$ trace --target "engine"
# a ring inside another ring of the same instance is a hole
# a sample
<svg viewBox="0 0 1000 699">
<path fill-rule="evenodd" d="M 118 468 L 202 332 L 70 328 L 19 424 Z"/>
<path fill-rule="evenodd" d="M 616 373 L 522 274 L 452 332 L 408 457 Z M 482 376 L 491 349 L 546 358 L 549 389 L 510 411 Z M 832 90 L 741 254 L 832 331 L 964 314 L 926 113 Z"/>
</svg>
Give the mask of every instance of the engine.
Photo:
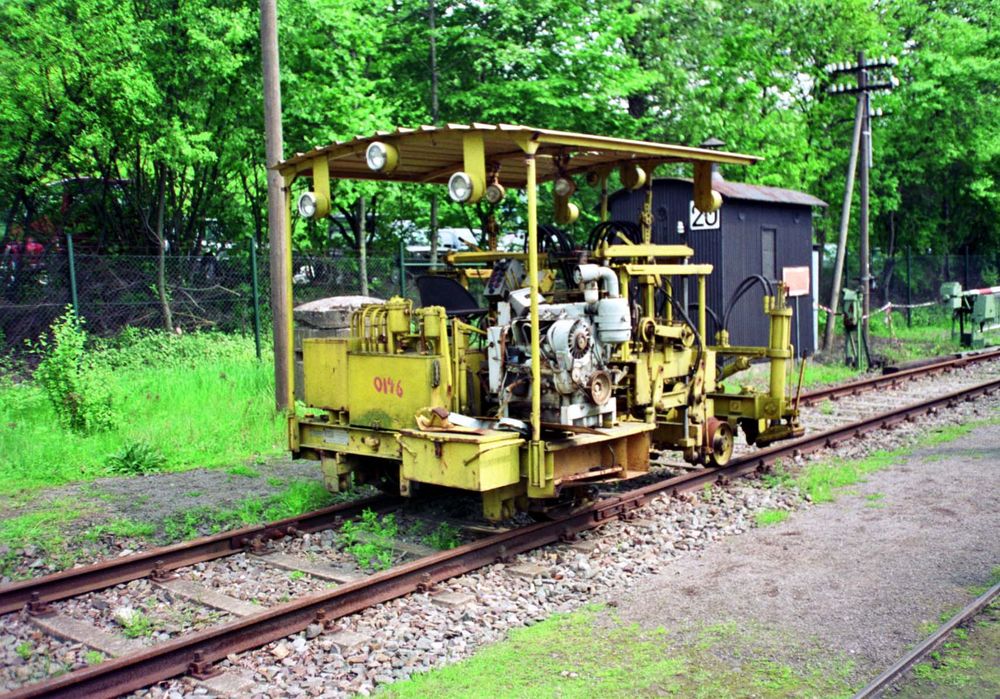
<svg viewBox="0 0 1000 699">
<path fill-rule="evenodd" d="M 628 301 L 620 297 L 617 277 L 611 269 L 592 264 L 582 264 L 576 270 L 575 281 L 584 285 L 584 301 L 568 303 L 544 303 L 539 296 L 538 317 L 540 331 L 539 358 L 542 380 L 541 395 L 542 421 L 556 425 L 599 426 L 613 422 L 616 416 L 615 388 L 624 374 L 609 365 L 614 350 L 632 336 Z M 529 287 L 506 292 L 506 300 L 497 302 L 497 324 L 487 328 L 487 351 L 489 386 L 502 416 L 526 419 L 530 416 L 531 372 L 531 300 Z M 508 267 L 504 271 L 508 284 L 514 271 Z M 493 294 L 502 290 L 494 286 Z"/>
</svg>

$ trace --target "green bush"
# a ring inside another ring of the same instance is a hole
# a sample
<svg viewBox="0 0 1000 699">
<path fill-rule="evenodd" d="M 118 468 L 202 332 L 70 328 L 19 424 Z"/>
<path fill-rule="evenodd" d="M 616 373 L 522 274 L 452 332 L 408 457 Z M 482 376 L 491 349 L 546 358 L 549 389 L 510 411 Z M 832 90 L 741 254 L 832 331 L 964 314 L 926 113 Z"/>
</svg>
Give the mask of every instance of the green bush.
<svg viewBox="0 0 1000 699">
<path fill-rule="evenodd" d="M 82 320 L 77 318 L 70 308 L 52 324 L 50 337 L 42 336 L 33 349 L 44 357 L 34 374 L 34 378 L 43 389 L 54 409 L 58 419 L 63 426 L 77 432 L 88 433 L 105 431 L 114 427 L 117 422 L 106 383 L 87 359 L 86 353 L 87 337 Z"/>
</svg>

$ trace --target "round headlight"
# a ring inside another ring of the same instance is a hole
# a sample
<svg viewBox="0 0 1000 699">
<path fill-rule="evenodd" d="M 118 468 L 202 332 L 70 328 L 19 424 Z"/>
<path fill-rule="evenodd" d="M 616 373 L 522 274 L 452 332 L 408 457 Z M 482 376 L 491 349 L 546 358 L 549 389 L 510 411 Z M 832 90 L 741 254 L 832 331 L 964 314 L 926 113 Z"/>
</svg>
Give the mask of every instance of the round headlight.
<svg viewBox="0 0 1000 699">
<path fill-rule="evenodd" d="M 366 150 L 366 164 L 372 171 L 390 173 L 395 169 L 398 158 L 398 153 L 395 147 L 385 143 L 376 141 L 371 143 Z"/>
<path fill-rule="evenodd" d="M 472 197 L 474 187 L 472 179 L 467 173 L 459 171 L 453 174 L 448 181 L 448 189 L 449 197 L 454 201 L 459 203 L 468 201 Z"/>
<path fill-rule="evenodd" d="M 297 205 L 297 209 L 300 216 L 304 218 L 311 218 L 316 214 L 317 208 L 317 198 L 313 192 L 305 192 L 298 198 Z"/>
<path fill-rule="evenodd" d="M 491 204 L 497 204 L 505 197 L 505 190 L 503 186 L 498 183 L 493 183 L 488 185 L 485 191 L 485 199 Z"/>
<path fill-rule="evenodd" d="M 561 197 L 569 197 L 576 189 L 574 182 L 568 177 L 560 177 L 555 180 L 554 185 L 555 194 Z"/>
</svg>

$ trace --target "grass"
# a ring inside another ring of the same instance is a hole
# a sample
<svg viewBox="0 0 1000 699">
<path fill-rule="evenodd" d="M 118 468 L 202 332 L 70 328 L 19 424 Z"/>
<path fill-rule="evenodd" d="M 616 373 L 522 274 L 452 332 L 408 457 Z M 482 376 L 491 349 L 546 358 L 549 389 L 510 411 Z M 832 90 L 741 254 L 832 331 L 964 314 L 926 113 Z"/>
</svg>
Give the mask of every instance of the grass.
<svg viewBox="0 0 1000 699">
<path fill-rule="evenodd" d="M 714 626 L 700 632 L 692 639 L 674 639 L 662 629 L 645 629 L 635 624 L 625 625 L 603 608 L 594 604 L 574 613 L 556 615 L 536 625 L 512 631 L 506 640 L 488 647 L 463 662 L 419 675 L 386 687 L 379 696 L 406 698 L 432 696 L 439 698 L 556 697 L 566 698 L 660 696 L 711 698 L 758 696 L 841 696 L 849 693 L 846 678 L 851 664 L 816 656 L 799 668 L 775 659 L 776 653 L 754 649 L 749 639 L 773 646 L 774 638 L 764 638 L 732 624 Z"/>
<path fill-rule="evenodd" d="M 756 512 L 755 519 L 757 526 L 762 527 L 774 525 L 784 521 L 789 517 L 790 512 L 786 510 L 772 509 L 769 509 Z"/>
<path fill-rule="evenodd" d="M 934 696 L 949 697 L 1000 696 L 1000 603 L 994 601 L 969 628 L 957 628 L 944 644 L 927 659 L 915 666 L 909 679 L 901 683 L 901 689 L 895 696 L 904 698 Z"/>
<path fill-rule="evenodd" d="M 252 339 L 214 333 L 195 333 L 183 336 L 131 330 L 115 341 L 89 340 L 88 356 L 110 398 L 112 411 L 119 417 L 110 430 L 81 433 L 60 426 L 54 408 L 43 389 L 32 381 L 13 383 L 8 372 L 0 372 L 0 482 L 0 494 L 26 493 L 48 487 L 110 475 L 115 469 L 144 471 L 150 463 L 156 470 L 181 471 L 193 468 L 230 466 L 258 454 L 278 454 L 283 448 L 285 423 L 273 408 L 273 365 L 256 360 Z M 249 477 L 253 469 L 236 467 L 235 474 Z"/>
</svg>

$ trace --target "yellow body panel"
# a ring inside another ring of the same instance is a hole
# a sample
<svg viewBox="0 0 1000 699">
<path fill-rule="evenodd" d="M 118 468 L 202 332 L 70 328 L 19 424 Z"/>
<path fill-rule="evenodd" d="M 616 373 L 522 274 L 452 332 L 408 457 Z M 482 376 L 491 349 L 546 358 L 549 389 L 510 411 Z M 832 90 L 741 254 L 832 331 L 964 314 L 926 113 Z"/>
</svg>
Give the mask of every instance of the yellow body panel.
<svg viewBox="0 0 1000 699">
<path fill-rule="evenodd" d="M 348 409 L 348 340 L 343 338 L 312 338 L 303 340 L 304 397 L 307 405 L 338 411 Z"/>
<path fill-rule="evenodd" d="M 466 433 L 402 430 L 399 437 L 402 448 L 402 479 L 467 490 L 482 492 L 518 483 L 520 479 L 520 465 L 519 450 L 524 441 L 514 433 L 488 430 L 483 433 Z"/>
<path fill-rule="evenodd" d="M 424 408 L 449 407 L 451 387 L 442 380 L 447 375 L 443 364 L 448 360 L 432 355 L 406 354 L 395 355 L 354 353 L 350 357 L 350 370 L 348 379 L 350 400 L 349 410 L 352 424 L 377 429 L 398 429 L 415 427 L 415 413 Z"/>
</svg>

